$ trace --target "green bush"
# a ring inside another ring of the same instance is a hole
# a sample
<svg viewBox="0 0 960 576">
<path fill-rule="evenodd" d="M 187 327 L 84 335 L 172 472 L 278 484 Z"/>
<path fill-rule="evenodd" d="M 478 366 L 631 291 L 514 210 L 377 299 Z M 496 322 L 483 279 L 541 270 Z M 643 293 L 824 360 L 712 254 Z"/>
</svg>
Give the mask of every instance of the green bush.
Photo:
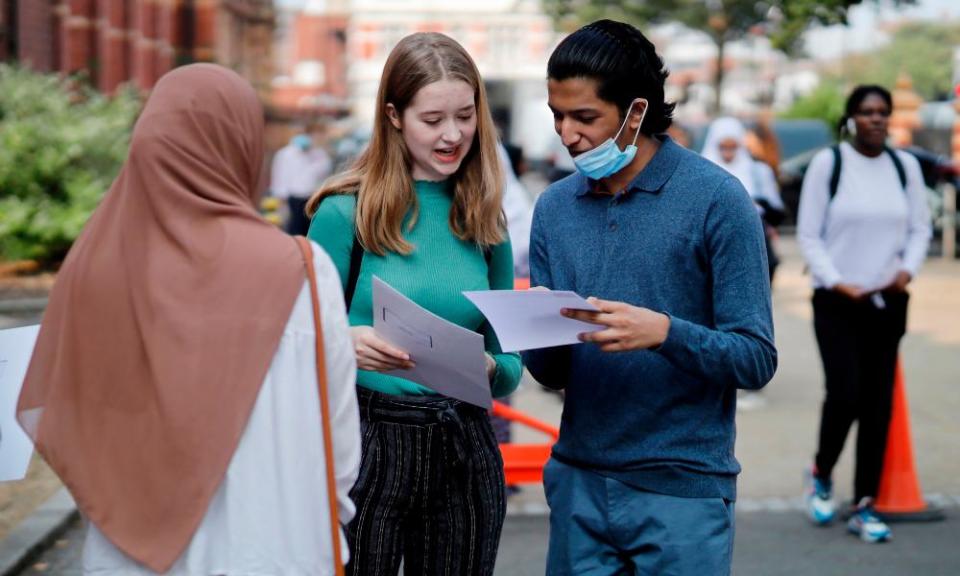
<svg viewBox="0 0 960 576">
<path fill-rule="evenodd" d="M 0 65 L 0 259 L 32 259 L 48 264 L 62 259 L 115 177 L 126 156 L 132 126 L 142 103 L 133 91 L 121 91 L 110 98 L 98 93 L 79 80 L 39 74 L 15 66 Z"/>
<path fill-rule="evenodd" d="M 832 130 L 836 130 L 839 122 L 844 113 L 846 96 L 842 90 L 837 84 L 829 82 L 822 82 L 818 87 L 808 94 L 796 100 L 790 108 L 779 115 L 781 118 L 794 119 L 819 119 L 825 122 Z"/>
</svg>

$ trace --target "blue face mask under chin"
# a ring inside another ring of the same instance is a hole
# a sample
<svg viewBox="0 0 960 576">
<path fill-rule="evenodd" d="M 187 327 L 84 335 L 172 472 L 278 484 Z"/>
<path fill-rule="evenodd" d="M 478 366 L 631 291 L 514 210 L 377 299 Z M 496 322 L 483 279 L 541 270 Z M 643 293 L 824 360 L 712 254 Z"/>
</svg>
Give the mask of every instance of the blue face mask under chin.
<svg viewBox="0 0 960 576">
<path fill-rule="evenodd" d="M 300 134 L 293 137 L 291 141 L 294 145 L 302 150 L 308 150 L 312 145 L 312 138 L 308 135 L 304 134 Z"/>
<path fill-rule="evenodd" d="M 636 144 L 648 106 L 648 101 L 644 99 L 638 99 L 633 101 L 627 111 L 626 117 L 616 135 L 593 149 L 580 154 L 573 158 L 574 163 L 578 171 L 585 176 L 591 179 L 597 180 L 608 177 L 618 172 L 633 160 L 637 152 Z M 633 142 L 621 151 L 616 142 L 625 128 L 634 104 L 641 101 L 645 104 Z"/>
</svg>

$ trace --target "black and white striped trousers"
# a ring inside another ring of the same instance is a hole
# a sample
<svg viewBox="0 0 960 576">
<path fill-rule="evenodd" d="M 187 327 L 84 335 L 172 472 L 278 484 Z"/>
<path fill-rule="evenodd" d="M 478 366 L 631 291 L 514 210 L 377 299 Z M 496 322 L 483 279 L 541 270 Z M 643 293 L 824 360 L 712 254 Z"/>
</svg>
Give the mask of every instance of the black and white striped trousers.
<svg viewBox="0 0 960 576">
<path fill-rule="evenodd" d="M 451 576 L 492 575 L 506 508 L 502 460 L 486 410 L 446 397 L 414 397 L 382 394 L 358 387 L 363 440 L 361 470 L 351 494 L 358 512 L 346 529 L 352 554 L 347 573 L 356 576 L 397 575 L 402 558 L 405 576 Z"/>
</svg>

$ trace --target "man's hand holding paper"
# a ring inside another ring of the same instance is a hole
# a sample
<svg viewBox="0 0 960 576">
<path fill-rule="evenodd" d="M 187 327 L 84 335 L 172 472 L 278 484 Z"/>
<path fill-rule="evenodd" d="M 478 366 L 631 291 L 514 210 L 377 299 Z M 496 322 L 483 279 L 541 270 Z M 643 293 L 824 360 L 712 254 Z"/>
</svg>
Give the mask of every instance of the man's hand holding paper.
<svg viewBox="0 0 960 576">
<path fill-rule="evenodd" d="M 600 326 L 604 329 L 579 334 L 580 341 L 596 343 L 603 352 L 618 352 L 652 348 L 660 345 L 666 340 L 670 325 L 670 318 L 665 314 L 622 302 L 602 300 L 591 296 L 586 301 L 595 306 L 599 311 L 578 310 L 566 308 L 560 311 L 565 317 Z"/>
<path fill-rule="evenodd" d="M 464 292 L 465 296 L 478 307 L 493 327 L 503 350 L 508 352 L 580 343 L 580 334 L 599 330 L 599 326 L 581 320 L 564 317 L 560 311 L 564 309 L 601 312 L 596 306 L 573 292 L 567 291 L 554 291 L 538 287 L 530 290 L 501 290 Z"/>
</svg>

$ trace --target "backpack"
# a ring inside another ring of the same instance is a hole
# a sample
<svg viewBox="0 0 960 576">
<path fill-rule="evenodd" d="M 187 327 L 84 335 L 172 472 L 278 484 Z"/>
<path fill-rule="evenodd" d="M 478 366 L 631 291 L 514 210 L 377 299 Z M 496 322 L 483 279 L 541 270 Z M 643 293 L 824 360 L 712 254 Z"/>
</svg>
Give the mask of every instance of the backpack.
<svg viewBox="0 0 960 576">
<path fill-rule="evenodd" d="M 842 167 L 842 156 L 840 152 L 839 143 L 831 146 L 834 162 L 830 179 L 829 194 L 830 202 L 836 196 Z M 907 189 L 907 179 L 905 169 L 901 160 L 893 149 L 885 145 L 884 152 L 888 154 L 892 161 L 897 172 L 900 184 L 906 194 Z"/>
</svg>

